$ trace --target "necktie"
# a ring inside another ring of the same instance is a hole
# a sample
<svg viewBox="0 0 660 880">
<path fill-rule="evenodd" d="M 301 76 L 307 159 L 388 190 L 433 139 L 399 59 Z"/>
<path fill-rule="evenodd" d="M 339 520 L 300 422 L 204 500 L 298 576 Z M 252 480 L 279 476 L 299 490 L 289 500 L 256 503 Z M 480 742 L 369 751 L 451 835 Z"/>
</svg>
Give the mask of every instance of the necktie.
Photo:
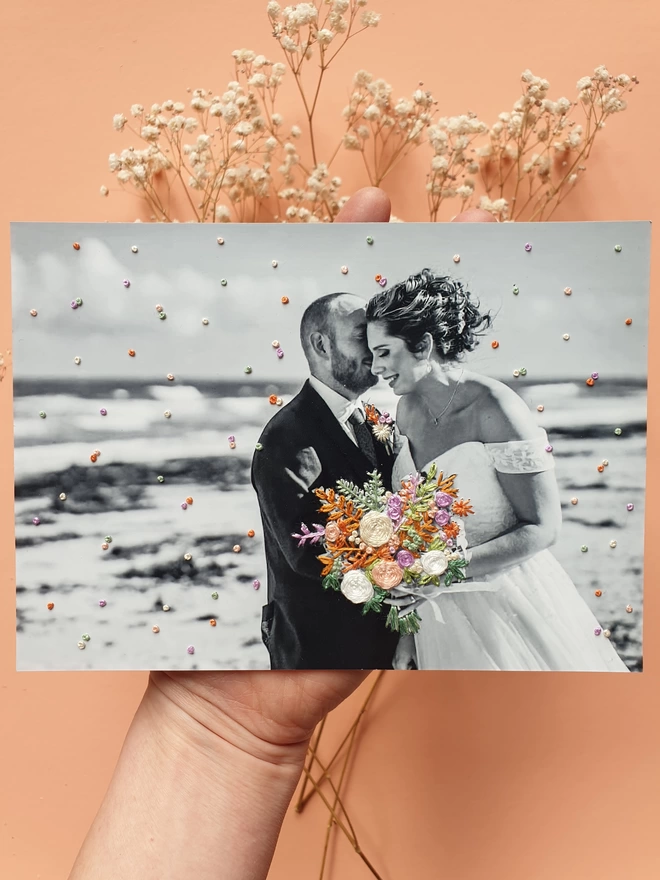
<svg viewBox="0 0 660 880">
<path fill-rule="evenodd" d="M 365 422 L 364 416 L 361 410 L 356 408 L 351 414 L 348 420 L 354 431 L 358 446 L 363 453 L 368 459 L 372 465 L 377 466 L 377 460 L 375 444 L 372 432 Z"/>
</svg>

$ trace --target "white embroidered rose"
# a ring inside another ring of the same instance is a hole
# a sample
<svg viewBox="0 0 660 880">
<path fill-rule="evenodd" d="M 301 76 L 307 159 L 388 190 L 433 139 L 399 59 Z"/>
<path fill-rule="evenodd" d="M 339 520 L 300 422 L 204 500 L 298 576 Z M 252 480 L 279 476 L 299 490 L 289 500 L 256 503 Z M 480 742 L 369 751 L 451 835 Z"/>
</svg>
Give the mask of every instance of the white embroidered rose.
<svg viewBox="0 0 660 880">
<path fill-rule="evenodd" d="M 443 574 L 447 571 L 448 565 L 448 560 L 443 551 L 430 551 L 421 555 L 421 565 L 425 574 L 432 576 L 438 576 Z"/>
<path fill-rule="evenodd" d="M 375 592 L 371 583 L 365 574 L 362 571 L 354 570 L 345 574 L 341 582 L 341 591 L 345 597 L 355 604 L 363 604 L 373 598 Z"/>
<path fill-rule="evenodd" d="M 394 530 L 391 519 L 385 514 L 374 511 L 371 511 L 364 516 L 360 522 L 359 531 L 359 535 L 362 542 L 371 547 L 377 548 L 389 542 L 393 534 Z"/>
</svg>

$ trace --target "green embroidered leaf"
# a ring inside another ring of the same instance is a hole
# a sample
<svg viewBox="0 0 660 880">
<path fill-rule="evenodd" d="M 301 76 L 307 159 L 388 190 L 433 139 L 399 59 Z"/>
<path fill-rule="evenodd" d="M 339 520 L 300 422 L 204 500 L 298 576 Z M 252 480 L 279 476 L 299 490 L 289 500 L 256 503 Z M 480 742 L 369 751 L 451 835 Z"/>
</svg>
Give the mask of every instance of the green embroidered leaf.
<svg viewBox="0 0 660 880">
<path fill-rule="evenodd" d="M 329 589 L 340 590 L 340 580 L 335 574 L 331 573 L 324 578 L 322 582 L 324 589 Z"/>
<path fill-rule="evenodd" d="M 369 509 L 380 512 L 384 508 L 386 490 L 382 482 L 381 474 L 375 470 L 368 474 L 369 480 L 364 487 L 364 492 L 365 504 Z"/>
<path fill-rule="evenodd" d="M 396 632 L 399 632 L 399 621 L 397 608 L 395 606 L 391 606 L 388 615 L 386 623 L 387 628 Z"/>
<path fill-rule="evenodd" d="M 357 484 L 344 480 L 339 480 L 337 483 L 337 491 L 347 499 L 363 509 L 367 507 L 367 499 L 364 490 L 360 488 Z"/>
</svg>

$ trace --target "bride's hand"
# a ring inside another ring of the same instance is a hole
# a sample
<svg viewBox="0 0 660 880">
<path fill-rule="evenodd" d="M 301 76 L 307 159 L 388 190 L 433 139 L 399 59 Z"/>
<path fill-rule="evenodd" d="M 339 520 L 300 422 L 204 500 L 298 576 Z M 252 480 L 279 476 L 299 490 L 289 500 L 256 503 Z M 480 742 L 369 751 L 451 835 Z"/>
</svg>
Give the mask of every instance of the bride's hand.
<svg viewBox="0 0 660 880">
<path fill-rule="evenodd" d="M 399 641 L 395 654 L 393 662 L 393 669 L 406 670 L 416 668 L 416 653 L 414 636 L 410 635 L 401 635 Z"/>
</svg>

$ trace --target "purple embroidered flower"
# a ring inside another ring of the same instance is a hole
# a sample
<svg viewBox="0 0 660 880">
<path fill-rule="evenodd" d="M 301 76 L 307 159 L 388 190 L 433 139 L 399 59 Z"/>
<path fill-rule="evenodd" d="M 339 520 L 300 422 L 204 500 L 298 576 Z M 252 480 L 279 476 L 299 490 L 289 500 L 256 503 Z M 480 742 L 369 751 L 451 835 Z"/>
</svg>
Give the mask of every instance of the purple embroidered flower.
<svg viewBox="0 0 660 880">
<path fill-rule="evenodd" d="M 387 502 L 387 516 L 394 521 L 401 519 L 402 513 L 402 504 L 403 502 L 401 497 L 397 495 L 392 495 Z"/>
<path fill-rule="evenodd" d="M 452 496 L 447 493 L 439 491 L 435 496 L 435 502 L 439 508 L 440 507 L 445 508 L 450 507 L 454 500 Z"/>
<path fill-rule="evenodd" d="M 409 551 L 405 550 L 400 550 L 396 557 L 397 562 L 401 568 L 408 568 L 413 565 L 415 561 L 415 557 Z"/>
<path fill-rule="evenodd" d="M 378 419 L 381 424 L 393 425 L 393 420 L 388 412 L 383 412 Z"/>
<path fill-rule="evenodd" d="M 434 515 L 434 520 L 437 525 L 441 527 L 448 524 L 451 520 L 451 516 L 447 510 L 440 510 Z"/>
</svg>

